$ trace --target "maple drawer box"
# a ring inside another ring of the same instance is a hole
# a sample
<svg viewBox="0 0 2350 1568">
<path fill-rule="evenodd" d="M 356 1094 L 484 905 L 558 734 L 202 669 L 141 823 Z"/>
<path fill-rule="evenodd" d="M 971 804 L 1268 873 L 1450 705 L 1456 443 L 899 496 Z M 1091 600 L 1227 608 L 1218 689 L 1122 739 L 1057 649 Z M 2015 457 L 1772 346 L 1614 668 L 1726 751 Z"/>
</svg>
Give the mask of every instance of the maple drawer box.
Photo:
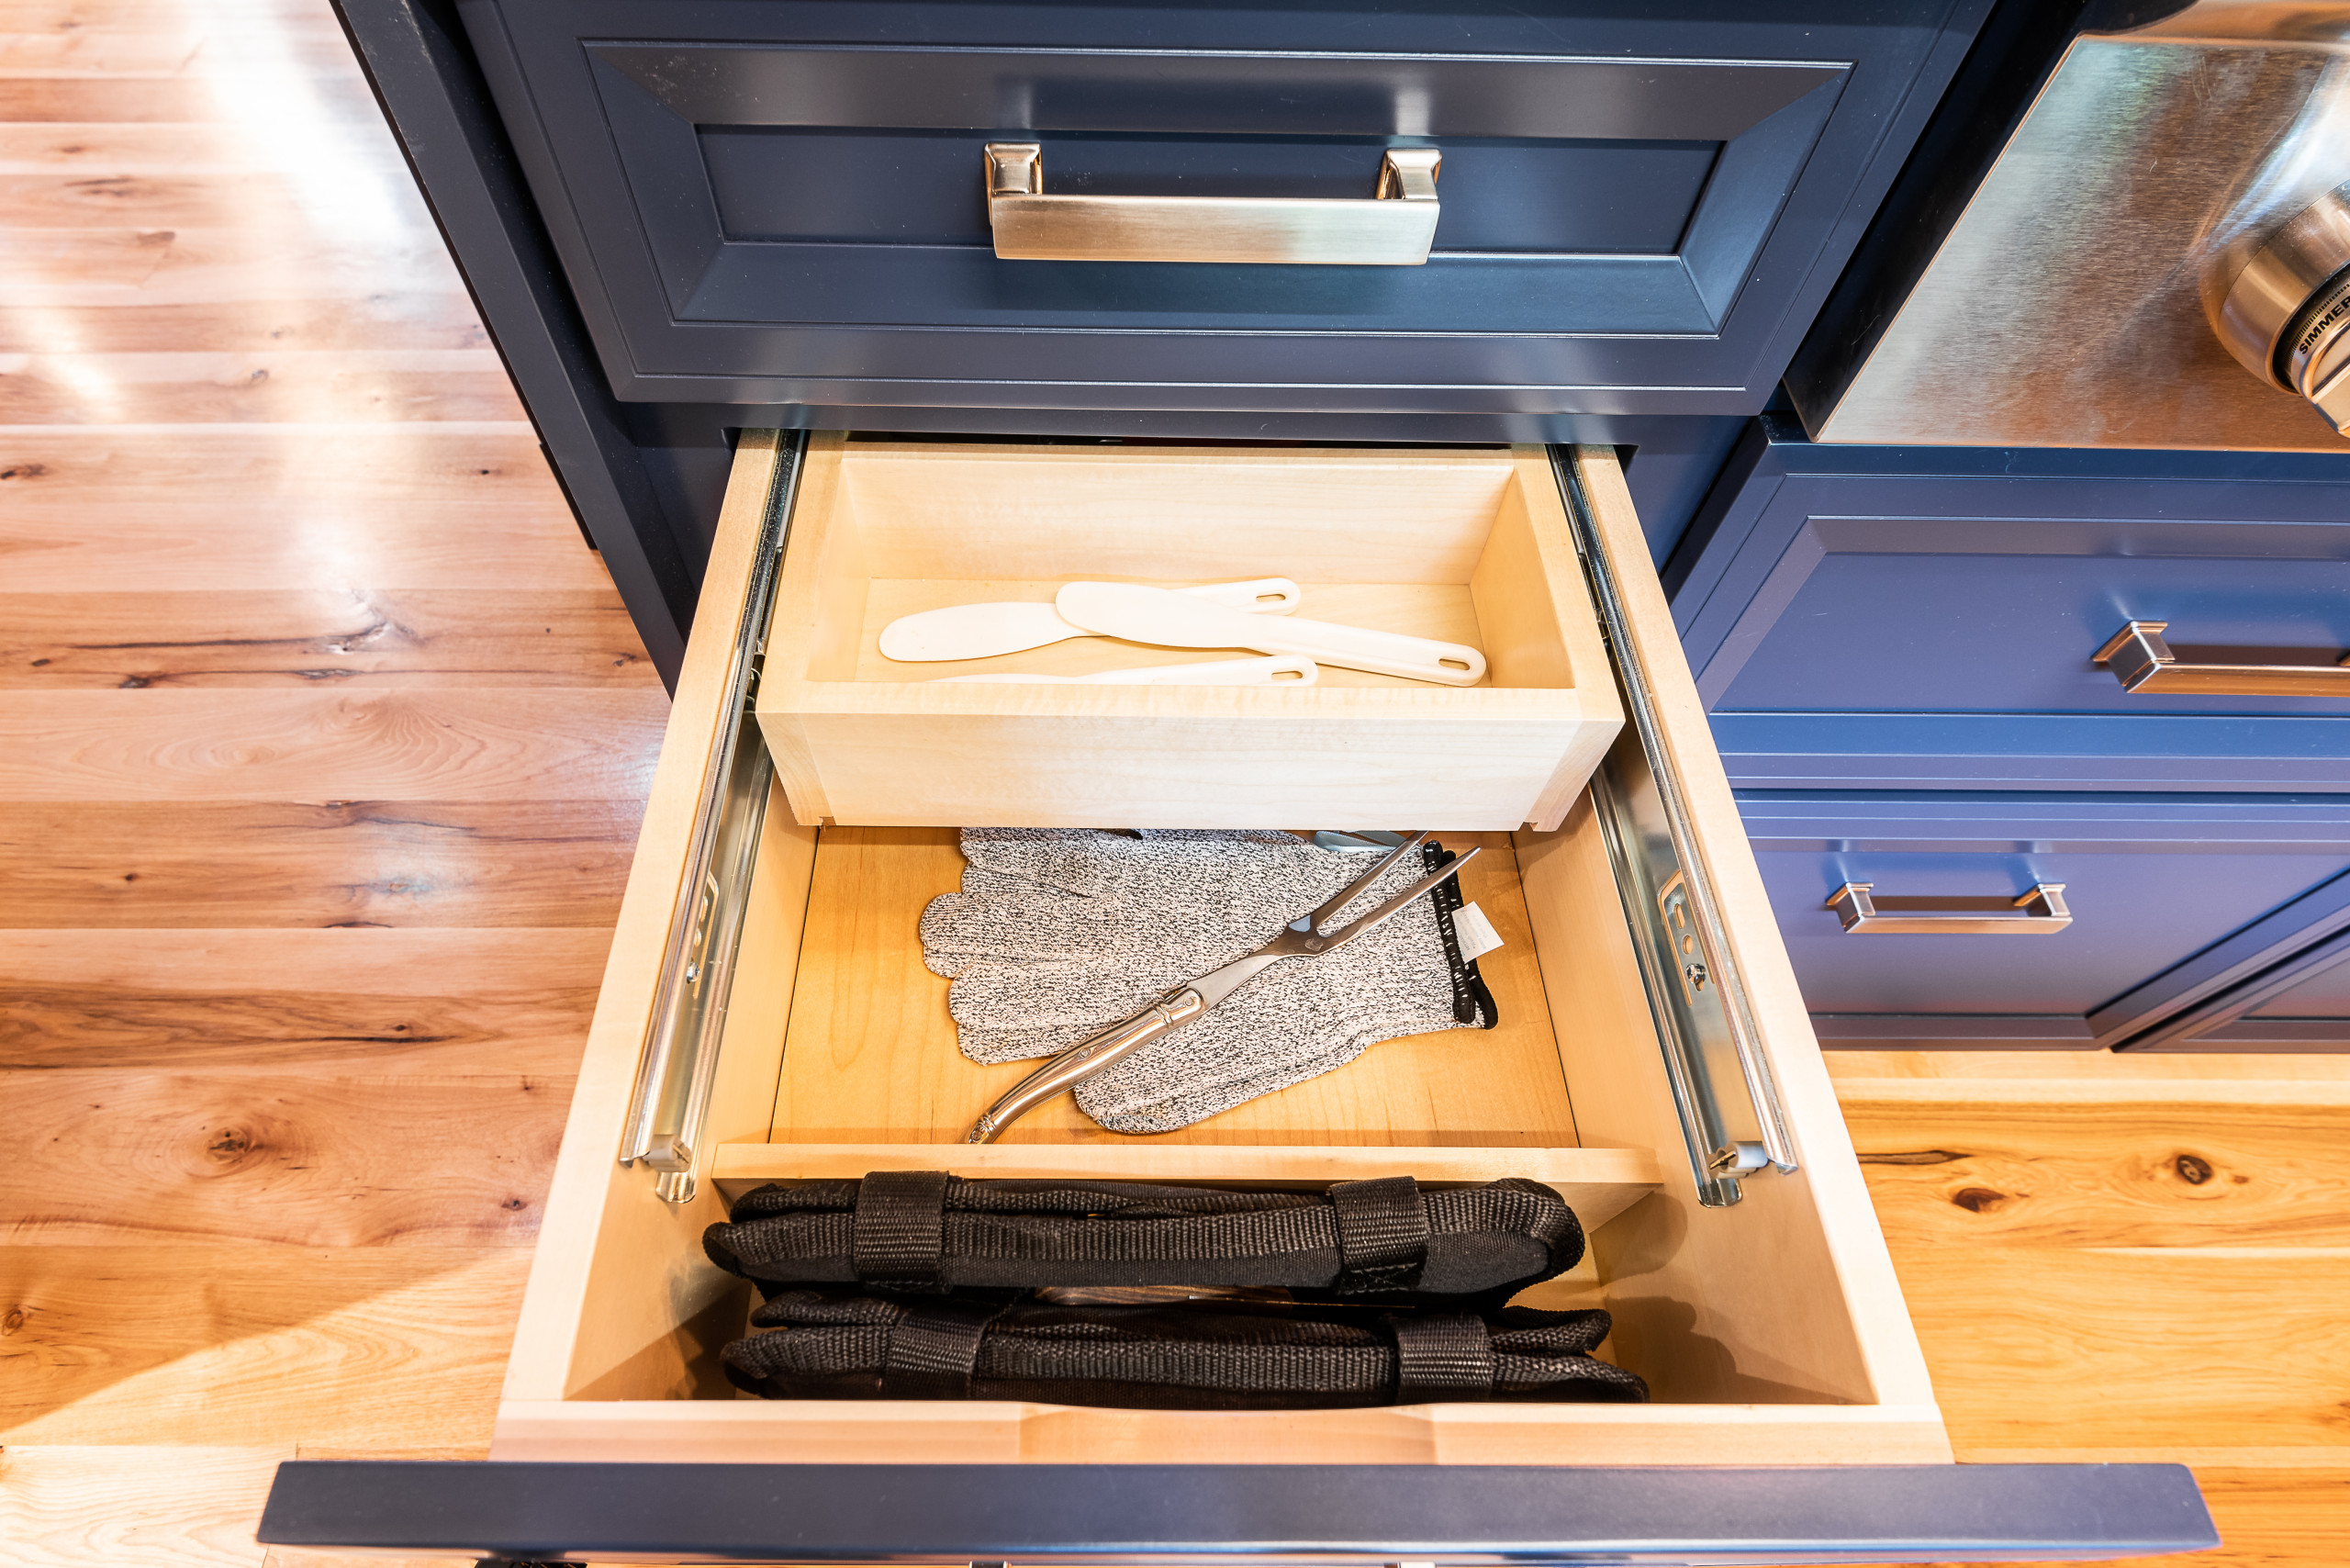
<svg viewBox="0 0 2350 1568">
<path fill-rule="evenodd" d="M 1623 722 L 1554 476 L 1543 449 L 1254 449 L 899 442 L 822 434 L 811 439 L 787 528 L 756 711 L 795 817 L 849 825 L 1248 827 L 1281 823 L 1475 830 L 1555 829 Z M 901 615 L 955 604 L 1050 599 L 1062 582 L 1094 579 L 1174 586 L 1279 577 L 1302 585 L 1297 615 L 1476 646 L 1489 666 L 1475 686 L 1437 684 L 1322 664 L 1317 683 L 1250 687 L 943 683 L 940 677 L 1004 672 L 1063 675 L 1244 657 L 1250 652 L 1163 648 L 1093 636 L 967 663 L 897 662 L 878 651 L 881 630 Z"/>
</svg>

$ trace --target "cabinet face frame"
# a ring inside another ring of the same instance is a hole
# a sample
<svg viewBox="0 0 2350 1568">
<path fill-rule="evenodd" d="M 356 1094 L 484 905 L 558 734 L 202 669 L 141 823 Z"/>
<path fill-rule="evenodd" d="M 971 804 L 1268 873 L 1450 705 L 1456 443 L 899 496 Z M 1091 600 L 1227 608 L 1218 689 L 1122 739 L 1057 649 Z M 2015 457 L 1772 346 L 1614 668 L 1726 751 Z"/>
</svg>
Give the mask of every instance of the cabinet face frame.
<svg viewBox="0 0 2350 1568">
<path fill-rule="evenodd" d="M 725 652 L 740 622 L 758 528 L 792 447 L 770 431 L 744 435 L 554 1179 L 505 1387 L 492 1457 L 622 1461 L 1323 1462 L 1798 1465 L 1948 1462 L 1951 1450 L 1868 1198 L 1627 495 L 1612 448 L 1578 448 L 1572 460 L 1582 504 L 1622 587 L 1631 655 L 1645 663 L 1670 764 L 1678 772 L 1737 962 L 1746 975 L 1801 1169 L 1754 1177 L 1736 1207 L 1705 1209 L 1680 1158 L 1680 1132 L 1658 1052 L 1609 1048 L 1625 1036 L 1653 1039 L 1616 889 L 1587 807 L 1554 834 L 1521 834 L 1516 844 L 1582 1146 L 1582 1154 L 1651 1157 L 1659 1185 L 1595 1232 L 1596 1291 L 1616 1314 L 1628 1360 L 1655 1366 L 1661 1402 L 1642 1406 L 1465 1406 L 1258 1414 L 1116 1411 L 996 1404 L 770 1403 L 716 1398 L 715 1351 L 741 1331 L 744 1294 L 700 1259 L 699 1231 L 723 1215 L 712 1164 L 684 1204 L 657 1198 L 652 1172 L 614 1162 L 653 997 L 723 686 Z M 736 991 L 699 1159 L 767 1137 L 789 986 Z M 795 820 L 775 795 L 744 929 L 746 951 L 796 953 L 818 832 Z M 1393 1169 L 1440 1167 L 1444 1151 L 1397 1149 Z M 922 1145 L 919 1159 L 953 1168 L 955 1146 Z"/>
</svg>

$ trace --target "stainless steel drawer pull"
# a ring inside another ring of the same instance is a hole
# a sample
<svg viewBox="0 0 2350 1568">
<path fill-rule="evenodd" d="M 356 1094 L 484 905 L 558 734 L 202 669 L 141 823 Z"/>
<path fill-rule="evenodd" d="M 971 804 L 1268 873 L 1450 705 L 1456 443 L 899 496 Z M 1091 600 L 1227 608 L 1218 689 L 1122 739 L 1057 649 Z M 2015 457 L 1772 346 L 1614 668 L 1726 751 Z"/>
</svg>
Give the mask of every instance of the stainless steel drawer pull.
<svg viewBox="0 0 2350 1568">
<path fill-rule="evenodd" d="M 1440 211 L 1435 186 L 1441 154 L 1435 149 L 1389 149 L 1372 198 L 1360 199 L 1046 195 L 1040 143 L 989 143 L 985 149 L 989 211 L 996 256 L 1010 260 L 1280 263 L 1413 266 L 1427 263 Z"/>
<path fill-rule="evenodd" d="M 2011 902 L 2014 913 L 2004 910 L 1949 913 L 1910 912 L 1929 901 L 1915 898 L 1900 901 L 1910 909 L 1898 913 L 1880 912 L 1873 896 L 1874 882 L 1846 882 L 1830 896 L 1825 906 L 1837 912 L 1845 933 L 1858 935 L 2051 935 L 2068 928 L 2073 919 L 2062 897 L 2065 884 L 2042 882 Z"/>
<path fill-rule="evenodd" d="M 2126 691 L 2230 696 L 2288 696 L 2350 697 L 2350 654 L 2342 655 L 2334 666 L 2280 665 L 2181 664 L 2161 636 L 2170 623 L 2161 621 L 2131 621 L 2098 650 L 2092 660 L 2111 669 Z"/>
</svg>

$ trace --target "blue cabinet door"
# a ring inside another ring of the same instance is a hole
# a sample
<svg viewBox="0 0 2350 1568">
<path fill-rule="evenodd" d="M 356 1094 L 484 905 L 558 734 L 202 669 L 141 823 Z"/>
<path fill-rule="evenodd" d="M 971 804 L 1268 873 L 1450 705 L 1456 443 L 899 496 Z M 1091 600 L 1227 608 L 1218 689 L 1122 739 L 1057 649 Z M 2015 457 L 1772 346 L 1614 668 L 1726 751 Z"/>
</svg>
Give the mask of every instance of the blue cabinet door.
<svg viewBox="0 0 2350 1568">
<path fill-rule="evenodd" d="M 1676 613 L 1734 785 L 1751 787 L 2350 790 L 2350 688 L 2343 697 L 2206 696 L 2130 692 L 2094 656 L 2130 621 L 2159 621 L 2182 661 L 2335 665 L 2350 648 L 2350 455 L 1813 447 L 1788 423 L 1766 417 L 1750 431 L 1667 573 Z"/>
<path fill-rule="evenodd" d="M 829 406 L 890 429 L 890 409 L 1476 416 L 1747 414 L 1760 406 L 1978 27 L 1989 0 L 1811 0 L 1763 9 L 1729 0 L 1486 6 L 913 4 L 909 0 L 460 0 L 459 13 L 611 384 L 623 399 Z M 986 222 L 981 148 L 1007 139 L 1043 146 L 1046 193 L 1370 197 L 1386 149 L 1435 146 L 1442 154 L 1435 252 L 1424 267 L 999 261 Z"/>
<path fill-rule="evenodd" d="M 2126 1043 L 2186 1007 L 2332 932 L 2331 920 L 2350 925 L 2350 799 L 2255 797 L 1863 795 L 1763 792 L 1740 795 L 1740 809 L 1821 1044 L 1849 1048 L 1971 1045 L 1999 1048 L 2091 1047 Z M 1828 902 L 1846 883 L 1869 883 L 1881 908 L 1955 916 L 2006 909 L 2037 884 L 2059 884 L 2071 924 L 2033 935 L 1852 932 Z"/>
</svg>

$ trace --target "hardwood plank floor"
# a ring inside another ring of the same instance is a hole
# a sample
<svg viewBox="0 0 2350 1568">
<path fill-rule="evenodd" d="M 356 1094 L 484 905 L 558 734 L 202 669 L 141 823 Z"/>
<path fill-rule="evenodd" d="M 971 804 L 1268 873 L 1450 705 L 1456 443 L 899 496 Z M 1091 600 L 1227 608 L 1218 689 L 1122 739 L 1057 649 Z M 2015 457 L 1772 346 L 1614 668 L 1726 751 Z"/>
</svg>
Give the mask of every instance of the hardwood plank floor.
<svg viewBox="0 0 2350 1568">
<path fill-rule="evenodd" d="M 478 1455 L 565 1108 L 666 707 L 600 565 L 584 545 L 323 0 L 0 0 L 0 1123 L 18 1136 L 0 1182 L 0 1556 L 14 1564 L 262 1564 L 252 1526 L 276 1462 L 296 1457 Z M 1830 1058 L 1960 1453 L 1971 1461 L 2174 1459 L 2194 1463 L 2227 1541 L 2212 1568 L 2332 1568 L 2350 1534 L 2350 1352 L 2338 1304 L 2350 1282 L 2350 1220 L 2333 1131 L 2350 1106 L 2350 1059 L 1900 1054 Z"/>
<path fill-rule="evenodd" d="M 1833 1053 L 1828 1058 L 1960 1459 L 1981 1462 L 2185 1462 L 2194 1468 L 2224 1541 L 2220 1551 L 2181 1561 L 2216 1568 L 2311 1568 L 2340 1561 L 2350 1525 L 2350 1325 L 2339 1304 L 2350 1282 L 2350 1193 L 2335 1169 L 2350 1059 L 2304 1057 L 2116 1057 L 2107 1053 Z"/>
<path fill-rule="evenodd" d="M 314 0 L 0 0 L 0 1123 L 15 1135 L 0 1202 L 0 1560 L 14 1564 L 262 1563 L 252 1528 L 275 1463 L 301 1453 L 476 1457 L 485 1446 L 520 1286 L 667 704 L 604 572 L 578 532 L 326 6 Z"/>
<path fill-rule="evenodd" d="M 19 901 L 0 908 L 0 928 L 42 927 L 495 926 L 608 926 L 617 914 L 617 879 L 624 875 L 642 803 L 633 800 L 532 800 L 512 803 L 352 801 L 318 804 L 226 801 L 29 803 L 0 807 L 0 855 L 24 867 L 11 881 Z"/>
<path fill-rule="evenodd" d="M 269 1446 L 296 1432 L 306 1446 L 368 1448 L 389 1419 L 415 1432 L 431 1429 L 438 1402 L 476 1406 L 494 1398 L 509 1347 L 509 1327 L 483 1305 L 511 1301 L 520 1291 L 529 1255 L 524 1248 L 240 1247 L 234 1278 L 222 1277 L 220 1247 L 190 1241 L 158 1241 L 95 1258 L 89 1247 L 23 1245 L 10 1249 L 15 1265 L 42 1305 L 14 1334 L 27 1372 L 0 1388 L 0 1418 L 12 1433 L 10 1447 L 115 1441 L 139 1428 L 202 1432 L 213 1444 Z"/>
<path fill-rule="evenodd" d="M 240 594 L 197 628 L 172 625 L 158 617 L 184 606 L 179 595 L 147 592 L 0 594 L 0 687 L 52 691 L 70 687 L 133 689 L 202 686 L 558 686 L 637 689 L 641 647 L 624 610 L 603 591 L 518 587 L 510 590 L 427 588 L 364 594 L 349 587 Z"/>
</svg>

